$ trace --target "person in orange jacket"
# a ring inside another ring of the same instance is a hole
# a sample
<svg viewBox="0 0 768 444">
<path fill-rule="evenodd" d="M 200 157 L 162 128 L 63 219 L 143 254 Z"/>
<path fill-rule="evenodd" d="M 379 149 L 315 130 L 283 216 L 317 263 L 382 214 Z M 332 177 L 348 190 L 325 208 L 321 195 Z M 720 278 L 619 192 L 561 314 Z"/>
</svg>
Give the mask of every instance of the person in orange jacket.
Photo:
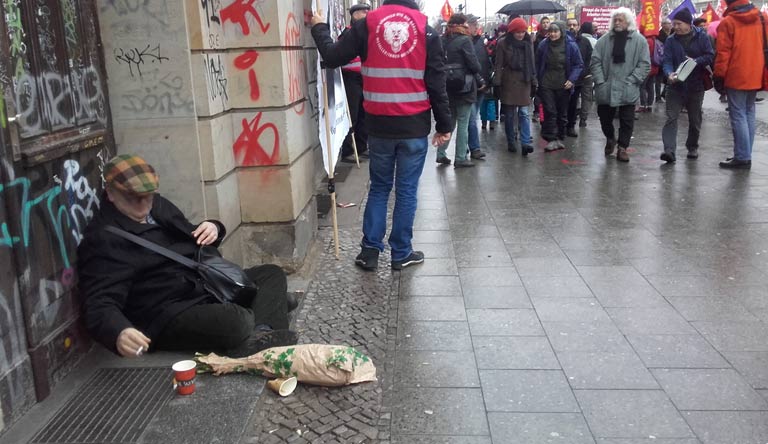
<svg viewBox="0 0 768 444">
<path fill-rule="evenodd" d="M 763 46 L 768 18 L 747 0 L 726 0 L 727 6 L 724 16 L 718 28 L 714 74 L 714 86 L 720 94 L 727 93 L 730 120 L 734 139 L 734 156 L 719 164 L 720 168 L 735 169 L 750 169 L 752 149 L 755 136 L 755 107 L 756 91 L 763 89 L 763 78 L 764 64 L 754 62 L 764 60 Z"/>
</svg>

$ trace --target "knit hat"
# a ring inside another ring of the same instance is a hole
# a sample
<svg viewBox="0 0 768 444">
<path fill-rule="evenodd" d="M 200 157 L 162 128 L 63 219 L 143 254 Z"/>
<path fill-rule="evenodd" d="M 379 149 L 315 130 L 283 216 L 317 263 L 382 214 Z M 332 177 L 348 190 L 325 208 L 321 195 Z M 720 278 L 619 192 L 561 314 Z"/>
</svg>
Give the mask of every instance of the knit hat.
<svg viewBox="0 0 768 444">
<path fill-rule="evenodd" d="M 150 165 L 142 158 L 136 155 L 122 154 L 113 158 L 104 166 L 103 173 L 106 184 L 124 192 L 132 194 L 145 194 L 152 193 L 158 190 L 159 186 L 159 180 L 154 168 Z"/>
<path fill-rule="evenodd" d="M 508 33 L 523 32 L 527 31 L 528 26 L 524 19 L 517 17 L 511 21 L 508 25 L 507 29 Z"/>
<path fill-rule="evenodd" d="M 674 20 L 678 20 L 685 23 L 690 24 L 692 24 L 693 18 L 692 14 L 691 13 L 688 9 L 683 8 L 675 14 L 672 18 Z"/>
<path fill-rule="evenodd" d="M 355 4 L 350 7 L 349 10 L 350 15 L 351 15 L 358 11 L 363 10 L 367 11 L 371 9 L 370 5 L 366 4 Z"/>
</svg>

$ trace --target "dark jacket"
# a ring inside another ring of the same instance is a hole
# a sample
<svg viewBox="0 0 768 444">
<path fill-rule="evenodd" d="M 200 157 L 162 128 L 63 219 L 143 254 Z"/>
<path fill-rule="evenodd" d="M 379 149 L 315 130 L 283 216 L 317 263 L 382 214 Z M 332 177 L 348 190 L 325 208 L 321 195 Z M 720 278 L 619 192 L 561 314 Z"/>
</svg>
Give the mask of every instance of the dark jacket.
<svg viewBox="0 0 768 444">
<path fill-rule="evenodd" d="M 216 301 L 197 284 L 196 273 L 184 266 L 120 237 L 102 230 L 105 226 L 111 225 L 161 245 L 192 259 L 198 249 L 192 234 L 196 226 L 189 222 L 175 204 L 156 194 L 151 214 L 157 224 L 140 224 L 123 215 L 105 196 L 102 206 L 86 228 L 83 240 L 78 248 L 78 264 L 79 286 L 84 298 L 83 310 L 85 325 L 92 337 L 109 349 L 116 353 L 116 340 L 121 331 L 130 327 L 138 329 L 151 339 L 157 338 L 170 320 L 188 308 L 208 300 Z M 210 220 L 219 227 L 219 236 L 214 246 L 218 245 L 225 235 L 225 228 L 219 221 Z"/>
<path fill-rule="evenodd" d="M 427 59 L 424 79 L 432 110 L 436 123 L 435 128 L 437 132 L 444 133 L 452 132 L 453 128 L 445 85 L 443 50 L 439 36 L 431 26 L 426 25 L 427 43 Z M 366 19 L 355 22 L 350 28 L 349 35 L 335 43 L 331 38 L 329 25 L 319 24 L 311 28 L 313 38 L 326 66 L 332 68 L 342 66 L 359 55 L 362 61 L 367 60 L 368 29 Z M 414 116 L 388 116 L 365 114 L 369 134 L 380 138 L 396 139 L 426 137 L 431 131 L 431 118 L 429 110 Z M 412 0 L 385 0 L 382 5 L 399 5 L 418 10 L 418 5 Z"/>
<path fill-rule="evenodd" d="M 588 64 L 591 59 L 592 54 L 593 50 L 593 45 L 588 38 L 581 35 L 579 35 L 577 39 L 577 43 L 583 64 Z M 591 76 L 591 73 L 587 66 L 585 66 L 578 80 L 578 84 L 582 84 L 584 79 L 589 76 Z"/>
<path fill-rule="evenodd" d="M 490 85 L 490 78 L 492 70 L 493 69 L 490 56 L 484 42 L 484 36 L 473 36 L 473 45 L 480 67 L 480 74 L 483 78 L 487 86 Z"/>
<path fill-rule="evenodd" d="M 479 74 L 481 70 L 481 66 L 476 55 L 472 40 L 469 36 L 461 34 L 452 34 L 444 37 L 443 45 L 446 56 L 446 64 L 459 64 L 464 66 L 467 73 L 472 74 Z M 471 91 L 464 94 L 449 93 L 449 99 L 452 101 L 459 101 L 469 103 L 474 103 L 477 98 L 477 85 L 475 82 Z"/>
<path fill-rule="evenodd" d="M 566 38 L 565 45 L 566 50 L 565 53 L 566 79 L 575 84 L 579 79 L 584 68 L 584 64 L 580 55 L 579 48 L 571 36 L 564 34 L 562 38 Z M 547 38 L 540 43 L 536 54 L 537 76 L 540 84 L 546 70 L 547 64 L 547 56 L 550 40 Z"/>
<path fill-rule="evenodd" d="M 663 69 L 665 77 L 669 77 L 687 57 L 691 57 L 696 61 L 697 65 L 685 82 L 677 82 L 667 85 L 680 92 L 700 92 L 706 90 L 704 83 L 706 76 L 710 76 L 710 71 L 706 68 L 712 66 L 714 58 L 714 51 L 706 31 L 692 26 L 693 37 L 686 51 L 678 36 L 675 34 L 670 35 L 666 40 L 664 44 L 664 56 Z"/>
</svg>

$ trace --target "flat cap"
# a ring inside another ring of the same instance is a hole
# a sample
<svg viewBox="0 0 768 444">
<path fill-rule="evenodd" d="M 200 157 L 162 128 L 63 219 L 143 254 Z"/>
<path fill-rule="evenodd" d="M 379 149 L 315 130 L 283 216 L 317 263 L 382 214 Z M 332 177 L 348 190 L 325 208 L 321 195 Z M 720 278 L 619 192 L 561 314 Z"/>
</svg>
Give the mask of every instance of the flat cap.
<svg viewBox="0 0 768 444">
<path fill-rule="evenodd" d="M 103 173 L 106 184 L 124 192 L 132 194 L 146 194 L 156 192 L 159 187 L 159 180 L 154 168 L 150 165 L 142 158 L 138 156 L 129 154 L 121 154 L 111 159 L 104 167 Z"/>
<path fill-rule="evenodd" d="M 477 23 L 480 17 L 476 16 L 472 14 L 469 14 L 465 17 L 467 18 L 467 22 L 468 24 Z"/>
<path fill-rule="evenodd" d="M 371 9 L 371 6 L 363 3 L 364 4 L 358 4 L 352 5 L 349 9 L 350 16 L 352 14 L 353 14 L 358 11 L 362 10 L 366 10 L 366 11 Z"/>
</svg>

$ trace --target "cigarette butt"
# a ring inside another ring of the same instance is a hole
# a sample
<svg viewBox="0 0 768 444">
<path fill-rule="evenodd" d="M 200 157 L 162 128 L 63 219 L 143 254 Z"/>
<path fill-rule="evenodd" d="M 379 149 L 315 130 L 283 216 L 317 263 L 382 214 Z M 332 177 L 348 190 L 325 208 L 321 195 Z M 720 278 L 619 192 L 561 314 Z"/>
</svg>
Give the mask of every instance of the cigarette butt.
<svg viewBox="0 0 768 444">
<path fill-rule="evenodd" d="M 145 347 L 141 346 L 137 349 L 136 354 L 136 356 L 141 356 L 143 354 L 144 348 Z"/>
</svg>

